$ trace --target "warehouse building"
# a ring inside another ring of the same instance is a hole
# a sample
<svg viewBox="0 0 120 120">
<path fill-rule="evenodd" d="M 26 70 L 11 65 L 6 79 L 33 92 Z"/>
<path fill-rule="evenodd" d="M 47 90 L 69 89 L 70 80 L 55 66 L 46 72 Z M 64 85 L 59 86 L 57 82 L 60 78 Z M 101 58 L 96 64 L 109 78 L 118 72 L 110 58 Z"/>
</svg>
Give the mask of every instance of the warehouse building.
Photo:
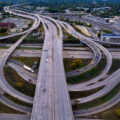
<svg viewBox="0 0 120 120">
<path fill-rule="evenodd" d="M 101 41 L 112 42 L 120 43 L 120 34 L 101 34 Z"/>
</svg>

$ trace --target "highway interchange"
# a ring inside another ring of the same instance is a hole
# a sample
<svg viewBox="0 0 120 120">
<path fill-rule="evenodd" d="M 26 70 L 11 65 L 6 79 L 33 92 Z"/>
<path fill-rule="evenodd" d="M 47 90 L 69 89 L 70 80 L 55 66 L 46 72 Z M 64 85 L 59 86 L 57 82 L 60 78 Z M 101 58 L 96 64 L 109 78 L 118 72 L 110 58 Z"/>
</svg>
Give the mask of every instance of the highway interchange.
<svg viewBox="0 0 120 120">
<path fill-rule="evenodd" d="M 105 47 L 98 43 L 93 39 L 85 36 L 79 33 L 69 24 L 52 18 L 48 16 L 44 16 L 36 14 L 32 14 L 18 10 L 9 8 L 9 6 L 4 8 L 4 10 L 18 16 L 28 18 L 34 20 L 32 27 L 25 31 L 21 33 L 6 36 L 0 38 L 0 40 L 17 36 L 22 36 L 16 43 L 10 46 L 3 54 L 0 59 L 0 87 L 3 91 L 16 98 L 22 101 L 33 105 L 32 109 L 27 107 L 16 104 L 9 100 L 1 93 L 0 96 L 0 101 L 11 108 L 31 115 L 31 120 L 78 120 L 77 116 L 78 117 L 83 117 L 101 112 L 107 110 L 115 105 L 120 102 L 120 93 L 116 93 L 118 94 L 110 100 L 103 104 L 95 107 L 84 110 L 72 110 L 72 105 L 77 104 L 81 104 L 93 101 L 106 95 L 116 87 L 120 82 L 120 69 L 119 69 L 110 75 L 106 78 L 105 77 L 109 71 L 112 65 L 112 55 Z M 44 27 L 45 35 L 44 42 L 41 55 L 41 59 L 38 74 L 29 72 L 23 68 L 24 64 L 13 60 L 7 60 L 12 54 L 15 50 L 23 41 L 34 29 L 38 28 L 41 23 Z M 72 71 L 65 74 L 63 62 L 63 29 L 74 37 L 78 39 L 87 46 L 91 50 L 93 57 L 91 61 L 88 65 L 83 68 L 79 69 L 79 71 Z M 25 80 L 29 82 L 29 78 L 32 78 L 32 84 L 36 84 L 35 98 L 33 98 L 23 94 L 15 89 L 10 85 L 8 83 L 4 75 L 3 70 L 6 63 L 11 67 Z M 106 62 L 106 66 L 99 75 L 92 79 L 88 81 L 82 83 L 74 84 L 67 84 L 66 80 L 66 76 L 69 77 L 79 75 L 84 73 L 90 70 L 96 66 L 100 62 L 102 58 L 102 54 L 104 55 Z M 88 91 L 93 90 L 100 87 L 104 87 L 97 92 L 82 98 L 80 98 L 73 100 L 70 99 L 69 92 L 82 91 Z M 119 32 L 119 30 L 115 28 L 115 31 Z M 102 77 L 104 79 L 101 81 Z M 24 75 L 23 72 L 21 72 L 24 71 Z"/>
</svg>

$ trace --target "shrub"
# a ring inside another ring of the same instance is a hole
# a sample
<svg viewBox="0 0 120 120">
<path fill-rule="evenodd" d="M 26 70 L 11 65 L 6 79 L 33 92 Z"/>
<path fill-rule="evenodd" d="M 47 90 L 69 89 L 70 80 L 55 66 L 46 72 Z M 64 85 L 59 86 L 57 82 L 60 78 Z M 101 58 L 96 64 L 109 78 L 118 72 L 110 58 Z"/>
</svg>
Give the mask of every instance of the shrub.
<svg viewBox="0 0 120 120">
<path fill-rule="evenodd" d="M 0 28 L 0 33 L 6 33 L 8 31 L 7 28 Z"/>
<path fill-rule="evenodd" d="M 80 67 L 82 64 L 82 60 L 76 60 L 78 59 L 74 60 L 73 61 L 71 65 L 70 64 L 71 69 L 75 69 Z"/>
<path fill-rule="evenodd" d="M 16 86 L 19 88 L 23 87 L 23 83 L 22 82 L 18 82 L 17 81 Z"/>
<path fill-rule="evenodd" d="M 120 116 L 120 108 L 116 108 L 118 109 L 115 109 L 115 113 L 119 118 Z"/>
<path fill-rule="evenodd" d="M 76 68 L 76 64 L 74 63 L 73 63 L 70 65 L 71 69 L 75 69 Z"/>
<path fill-rule="evenodd" d="M 77 66 L 79 67 L 82 63 L 82 60 L 75 60 L 73 61 L 76 65 Z"/>
</svg>

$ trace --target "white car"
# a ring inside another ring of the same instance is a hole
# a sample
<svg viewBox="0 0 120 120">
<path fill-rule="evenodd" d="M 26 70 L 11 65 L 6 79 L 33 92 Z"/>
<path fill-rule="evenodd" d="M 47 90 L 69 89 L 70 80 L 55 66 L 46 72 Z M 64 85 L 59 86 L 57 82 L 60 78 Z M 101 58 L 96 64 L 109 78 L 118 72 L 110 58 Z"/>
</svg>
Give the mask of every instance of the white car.
<svg viewBox="0 0 120 120">
<path fill-rule="evenodd" d="M 48 62 L 48 59 L 44 60 L 47 62 Z"/>
</svg>

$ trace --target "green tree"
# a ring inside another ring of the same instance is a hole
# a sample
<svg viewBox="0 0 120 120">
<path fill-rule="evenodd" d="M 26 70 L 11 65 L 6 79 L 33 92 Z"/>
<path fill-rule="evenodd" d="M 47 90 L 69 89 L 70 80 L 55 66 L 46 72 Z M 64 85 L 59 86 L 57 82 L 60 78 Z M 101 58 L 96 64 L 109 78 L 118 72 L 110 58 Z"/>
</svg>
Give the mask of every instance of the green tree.
<svg viewBox="0 0 120 120">
<path fill-rule="evenodd" d="M 78 59 L 74 59 L 76 60 L 73 60 L 72 64 L 70 65 L 71 69 L 75 69 L 80 67 L 82 64 L 82 60 Z"/>
<path fill-rule="evenodd" d="M 79 14 L 79 18 L 83 17 L 82 16 L 82 14 Z"/>
<path fill-rule="evenodd" d="M 77 59 L 73 61 L 75 63 L 76 67 L 80 67 L 82 63 L 82 60 L 79 59 L 78 61 Z"/>
<path fill-rule="evenodd" d="M 21 82 L 17 82 L 16 85 L 16 87 L 21 88 L 23 87 L 23 83 Z"/>
<path fill-rule="evenodd" d="M 120 108 L 116 108 L 118 109 L 115 109 L 115 113 L 119 118 L 120 116 Z"/>
<path fill-rule="evenodd" d="M 7 28 L 0 28 L 0 33 L 6 33 L 8 31 Z"/>
<path fill-rule="evenodd" d="M 63 21 L 64 21 L 64 17 L 63 16 L 59 19 Z"/>
<path fill-rule="evenodd" d="M 70 68 L 73 69 L 77 68 L 76 67 L 76 65 L 77 64 L 74 63 L 70 64 Z"/>
<path fill-rule="evenodd" d="M 101 36 L 101 33 L 99 32 L 98 31 L 97 35 L 100 39 Z"/>
</svg>

